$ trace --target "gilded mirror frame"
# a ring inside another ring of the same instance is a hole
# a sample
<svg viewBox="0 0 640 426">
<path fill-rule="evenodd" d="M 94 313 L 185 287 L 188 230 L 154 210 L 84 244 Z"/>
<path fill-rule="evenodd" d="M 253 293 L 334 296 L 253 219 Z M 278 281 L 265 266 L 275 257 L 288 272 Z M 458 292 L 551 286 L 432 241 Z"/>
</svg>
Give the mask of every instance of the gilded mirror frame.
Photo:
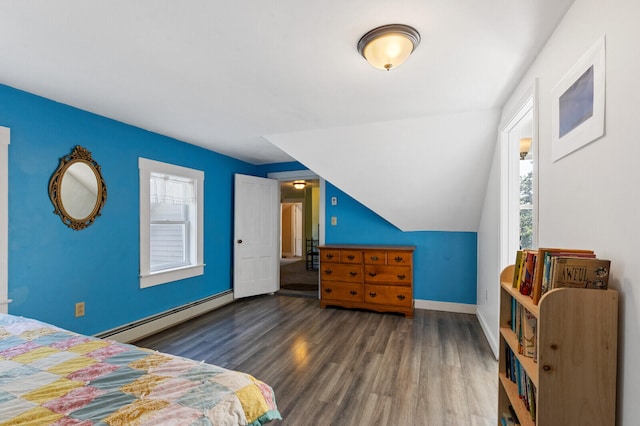
<svg viewBox="0 0 640 426">
<path fill-rule="evenodd" d="M 106 185 L 102 176 L 100 165 L 93 159 L 90 151 L 78 145 L 73 150 L 71 153 L 61 158 L 59 166 L 52 176 L 49 185 L 49 196 L 55 208 L 53 213 L 60 216 L 63 223 L 74 230 L 80 230 L 90 226 L 101 213 L 106 201 L 107 193 Z M 62 191 L 63 178 L 71 166 L 78 163 L 82 163 L 88 166 L 94 174 L 97 186 L 96 201 L 90 213 L 85 217 L 78 218 L 69 213 L 68 208 L 65 208 Z"/>
</svg>

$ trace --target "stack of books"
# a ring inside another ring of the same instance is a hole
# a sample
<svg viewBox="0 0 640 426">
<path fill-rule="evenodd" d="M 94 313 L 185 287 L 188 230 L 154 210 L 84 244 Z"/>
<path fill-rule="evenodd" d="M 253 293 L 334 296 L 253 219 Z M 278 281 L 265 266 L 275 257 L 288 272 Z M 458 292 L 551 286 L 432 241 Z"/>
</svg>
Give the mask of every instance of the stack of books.
<svg viewBox="0 0 640 426">
<path fill-rule="evenodd" d="M 534 358 L 537 362 L 537 320 L 535 316 L 519 303 L 517 303 L 516 299 L 512 299 L 511 314 L 511 327 L 518 341 L 518 347 L 519 353 L 527 357 Z"/>
<path fill-rule="evenodd" d="M 610 266 L 610 260 L 598 259 L 592 250 L 549 248 L 542 248 L 537 250 L 521 250 L 517 252 L 513 281 L 513 287 L 518 289 L 523 294 L 529 296 L 533 299 L 533 303 L 537 305 L 541 297 L 551 289 L 565 287 L 601 289 L 607 289 Z"/>
<path fill-rule="evenodd" d="M 530 414 L 533 421 L 535 421 L 536 411 L 535 404 L 536 398 L 535 396 L 536 390 L 534 385 L 530 378 L 512 350 L 507 345 L 505 348 L 506 375 L 512 382 L 517 384 L 519 397 L 522 400 Z M 514 419 L 518 417 L 513 416 Z"/>
</svg>

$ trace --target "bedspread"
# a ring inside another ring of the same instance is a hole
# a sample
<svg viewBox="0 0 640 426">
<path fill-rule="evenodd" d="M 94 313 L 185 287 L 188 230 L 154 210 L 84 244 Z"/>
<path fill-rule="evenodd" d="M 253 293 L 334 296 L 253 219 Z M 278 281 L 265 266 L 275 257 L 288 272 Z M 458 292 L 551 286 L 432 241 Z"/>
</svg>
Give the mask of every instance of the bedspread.
<svg viewBox="0 0 640 426">
<path fill-rule="evenodd" d="M 277 409 L 272 388 L 248 374 L 134 346 L 77 334 L 35 320 L 0 314 L 0 425 L 107 425 L 260 425 L 281 417 Z"/>
</svg>

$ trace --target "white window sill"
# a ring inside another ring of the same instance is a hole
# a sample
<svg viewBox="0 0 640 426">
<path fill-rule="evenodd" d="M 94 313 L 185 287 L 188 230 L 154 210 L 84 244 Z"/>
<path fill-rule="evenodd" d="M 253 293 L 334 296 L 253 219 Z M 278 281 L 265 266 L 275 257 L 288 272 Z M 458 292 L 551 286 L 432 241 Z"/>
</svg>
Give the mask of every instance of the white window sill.
<svg viewBox="0 0 640 426">
<path fill-rule="evenodd" d="M 204 274 L 204 264 L 196 265 L 183 267 L 159 272 L 140 275 L 140 288 L 145 288 L 176 281 Z"/>
</svg>

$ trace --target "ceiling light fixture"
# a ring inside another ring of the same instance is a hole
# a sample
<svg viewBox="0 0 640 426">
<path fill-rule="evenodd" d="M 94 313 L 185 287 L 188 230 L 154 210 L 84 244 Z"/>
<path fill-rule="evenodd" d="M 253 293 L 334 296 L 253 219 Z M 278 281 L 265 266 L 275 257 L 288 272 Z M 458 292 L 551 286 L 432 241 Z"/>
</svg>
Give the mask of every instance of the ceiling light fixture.
<svg viewBox="0 0 640 426">
<path fill-rule="evenodd" d="M 519 142 L 520 146 L 520 159 L 523 160 L 526 158 L 530 150 L 532 141 L 532 138 L 521 138 Z"/>
<path fill-rule="evenodd" d="M 417 30 L 412 27 L 401 24 L 391 24 L 375 28 L 362 36 L 357 45 L 358 52 L 374 67 L 383 70 L 389 70 L 397 67 L 407 60 L 411 53 L 416 49 L 420 42 L 421 38 Z"/>
<path fill-rule="evenodd" d="M 304 189 L 306 185 L 306 182 L 303 180 L 299 180 L 301 181 L 294 181 L 293 183 L 293 187 L 296 189 L 301 190 L 299 189 Z"/>
</svg>

